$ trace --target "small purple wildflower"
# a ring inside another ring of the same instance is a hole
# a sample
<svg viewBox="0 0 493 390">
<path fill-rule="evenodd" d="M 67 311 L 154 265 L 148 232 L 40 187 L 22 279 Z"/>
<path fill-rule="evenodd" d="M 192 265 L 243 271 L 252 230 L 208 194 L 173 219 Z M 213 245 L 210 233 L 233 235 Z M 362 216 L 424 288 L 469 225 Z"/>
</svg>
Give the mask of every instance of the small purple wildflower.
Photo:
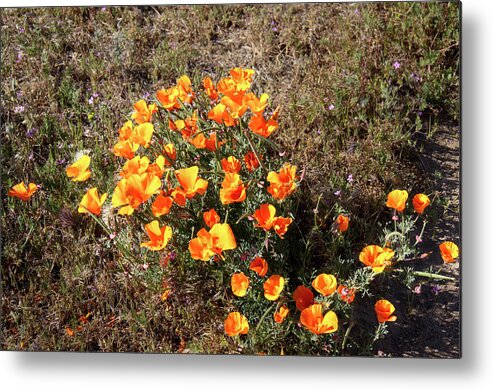
<svg viewBox="0 0 493 390">
<path fill-rule="evenodd" d="M 401 67 L 401 63 L 397 61 L 394 61 L 392 65 L 394 69 L 399 69 Z"/>
<path fill-rule="evenodd" d="M 63 159 L 59 159 L 56 161 L 56 165 L 61 166 L 61 165 L 65 165 L 67 161 L 66 160 L 65 158 L 61 158 Z"/>
<path fill-rule="evenodd" d="M 21 61 L 22 59 L 23 54 L 22 51 L 18 51 L 17 57 L 16 61 L 17 63 Z"/>
<path fill-rule="evenodd" d="M 422 80 L 422 78 L 418 75 L 416 73 L 412 72 L 410 76 L 412 78 L 417 82 L 421 82 Z"/>
<path fill-rule="evenodd" d="M 342 191 L 340 190 L 338 190 L 334 192 L 334 195 L 338 197 L 340 196 Z"/>
<path fill-rule="evenodd" d="M 436 285 L 432 287 L 432 290 L 431 290 L 434 295 L 438 295 L 441 290 L 441 287 L 438 285 Z"/>
<path fill-rule="evenodd" d="M 144 93 L 143 98 L 144 99 L 150 98 L 148 97 L 151 95 L 150 92 L 149 93 L 148 91 Z"/>
<path fill-rule="evenodd" d="M 349 183 L 353 183 L 354 179 L 353 180 L 353 175 L 351 174 L 349 174 L 347 178 L 347 182 Z"/>
<path fill-rule="evenodd" d="M 91 96 L 88 101 L 89 105 L 93 105 L 94 104 L 94 100 L 93 96 Z"/>
<path fill-rule="evenodd" d="M 393 221 L 398 221 L 399 219 L 400 218 L 396 215 L 393 215 L 392 218 Z"/>
<path fill-rule="evenodd" d="M 26 133 L 26 136 L 29 138 L 33 138 L 38 131 L 38 129 L 33 127 L 34 128 L 29 129 Z"/>
<path fill-rule="evenodd" d="M 279 31 L 278 30 L 277 27 L 273 26 L 275 27 L 272 27 L 272 31 L 275 32 Z"/>
<path fill-rule="evenodd" d="M 330 104 L 328 107 L 328 111 L 329 110 L 331 111 L 335 109 L 335 105 L 334 104 Z"/>
<path fill-rule="evenodd" d="M 318 136 L 319 135 L 321 134 L 321 130 L 319 128 L 317 131 Z"/>
<path fill-rule="evenodd" d="M 421 236 L 417 235 L 416 234 L 415 240 L 416 238 L 416 243 L 421 243 L 422 241 L 422 240 Z"/>
<path fill-rule="evenodd" d="M 18 114 L 23 112 L 25 111 L 25 107 L 23 106 L 16 106 L 14 109 L 14 113 Z"/>
<path fill-rule="evenodd" d="M 419 117 L 420 115 L 420 118 L 423 114 L 423 112 L 422 111 L 418 111 L 417 113 Z"/>
<path fill-rule="evenodd" d="M 421 285 L 417 285 L 413 290 L 414 293 L 418 295 L 421 294 Z"/>
<path fill-rule="evenodd" d="M 25 32 L 25 29 L 22 27 L 19 28 L 19 33 L 21 33 L 21 34 Z"/>
<path fill-rule="evenodd" d="M 102 12 L 106 11 L 107 8 L 106 7 L 102 7 L 101 10 Z"/>
<path fill-rule="evenodd" d="M 35 160 L 34 159 L 34 155 L 32 151 L 28 157 L 28 160 L 31 161 Z"/>
</svg>

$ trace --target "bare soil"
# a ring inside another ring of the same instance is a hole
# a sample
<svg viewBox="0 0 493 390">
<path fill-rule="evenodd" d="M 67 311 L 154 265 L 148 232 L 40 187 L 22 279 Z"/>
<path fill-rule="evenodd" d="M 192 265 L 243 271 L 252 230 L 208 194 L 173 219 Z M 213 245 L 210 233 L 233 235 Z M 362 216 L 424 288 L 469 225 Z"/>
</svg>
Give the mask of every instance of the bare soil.
<svg viewBox="0 0 493 390">
<path fill-rule="evenodd" d="M 430 257 L 416 267 L 425 270 L 431 265 L 432 271 L 455 278 L 455 281 L 424 281 L 419 294 L 396 286 L 394 300 L 401 307 L 408 307 L 407 312 L 398 313 L 398 321 L 389 327 L 389 333 L 386 338 L 376 344 L 376 353 L 381 356 L 419 357 L 434 358 L 461 358 L 460 282 L 461 268 L 460 260 L 452 264 L 443 264 L 436 242 L 453 241 L 459 245 L 460 239 L 460 134 L 458 126 L 444 127 L 439 129 L 430 140 L 424 142 L 424 149 L 419 161 L 426 173 L 434 177 L 434 189 L 440 193 L 440 198 L 449 200 L 449 204 L 440 208 L 441 217 L 434 226 L 434 230 L 423 243 L 424 252 L 431 252 Z"/>
</svg>

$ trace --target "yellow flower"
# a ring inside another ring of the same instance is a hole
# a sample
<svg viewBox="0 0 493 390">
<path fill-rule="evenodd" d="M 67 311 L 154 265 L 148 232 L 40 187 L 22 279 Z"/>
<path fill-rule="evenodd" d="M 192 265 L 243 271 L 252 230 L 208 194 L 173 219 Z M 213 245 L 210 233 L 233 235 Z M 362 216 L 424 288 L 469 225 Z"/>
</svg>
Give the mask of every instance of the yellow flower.
<svg viewBox="0 0 493 390">
<path fill-rule="evenodd" d="M 69 178 L 72 178 L 72 181 L 76 182 L 80 182 L 88 180 L 91 175 L 91 171 L 88 169 L 90 164 L 91 159 L 88 155 L 84 155 L 66 169 L 66 173 Z"/>
</svg>

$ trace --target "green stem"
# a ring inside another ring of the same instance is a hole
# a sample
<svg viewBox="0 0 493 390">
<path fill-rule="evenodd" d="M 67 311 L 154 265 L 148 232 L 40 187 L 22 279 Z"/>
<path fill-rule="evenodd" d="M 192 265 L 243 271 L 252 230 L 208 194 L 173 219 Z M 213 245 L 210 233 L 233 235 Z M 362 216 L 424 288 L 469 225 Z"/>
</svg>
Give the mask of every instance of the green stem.
<svg viewBox="0 0 493 390">
<path fill-rule="evenodd" d="M 405 238 L 405 237 L 402 233 L 395 231 L 390 233 L 385 236 L 385 240 L 386 242 L 389 241 L 390 238 L 394 236 L 400 236 L 401 238 Z"/>
<path fill-rule="evenodd" d="M 343 341 L 342 344 L 342 350 L 346 349 L 345 348 L 346 343 L 349 335 L 351 331 L 355 324 L 355 322 L 352 322 L 346 331 L 344 335 Z"/>
<path fill-rule="evenodd" d="M 452 281 L 456 280 L 452 277 L 450 277 L 438 274 L 426 272 L 418 271 L 411 271 L 411 274 L 417 276 L 426 277 L 432 279 L 447 280 Z M 399 269 L 394 269 L 394 271 L 402 273 L 405 270 Z"/>
<path fill-rule="evenodd" d="M 415 247 L 421 240 L 422 236 L 424 232 L 425 227 L 427 223 L 428 222 L 424 221 L 423 224 L 418 240 L 417 239 L 413 246 Z"/>
<path fill-rule="evenodd" d="M 247 130 L 245 130 L 244 133 L 247 140 L 254 154 L 258 161 L 260 166 L 263 171 L 267 171 L 261 160 L 257 151 L 250 138 Z M 240 131 L 243 130 L 241 126 L 241 120 L 240 123 Z"/>
<path fill-rule="evenodd" d="M 266 310 L 260 319 L 255 329 L 255 333 L 257 333 L 262 323 L 271 310 L 277 305 L 274 303 L 267 309 Z"/>
<path fill-rule="evenodd" d="M 115 237 L 115 242 L 119 250 L 129 257 L 128 259 L 132 265 L 135 265 L 130 258 L 137 260 L 135 261 L 139 261 L 139 259 L 125 248 Z M 99 224 L 108 235 L 112 234 L 111 230 L 98 218 L 92 213 L 88 210 L 88 214 Z M 118 260 L 121 268 L 125 271 L 125 268 L 119 259 Z"/>
<path fill-rule="evenodd" d="M 318 209 L 320 201 L 321 201 L 322 195 L 319 195 L 316 205 L 316 207 L 314 213 L 314 226 L 318 229 L 317 217 L 318 213 Z"/>
</svg>

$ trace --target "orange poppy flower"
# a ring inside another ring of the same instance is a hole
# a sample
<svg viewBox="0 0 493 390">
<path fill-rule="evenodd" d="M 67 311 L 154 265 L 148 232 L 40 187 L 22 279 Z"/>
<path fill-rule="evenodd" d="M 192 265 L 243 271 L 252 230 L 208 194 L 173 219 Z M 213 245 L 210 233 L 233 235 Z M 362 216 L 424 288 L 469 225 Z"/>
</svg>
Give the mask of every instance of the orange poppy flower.
<svg viewBox="0 0 493 390">
<path fill-rule="evenodd" d="M 250 92 L 245 95 L 243 99 L 243 103 L 255 114 L 257 115 L 261 115 L 265 109 L 267 105 L 269 97 L 269 95 L 264 93 L 258 99 L 257 96 L 252 92 Z"/>
<path fill-rule="evenodd" d="M 164 164 L 165 162 L 165 166 L 170 166 L 173 164 L 177 157 L 177 153 L 175 148 L 173 144 L 169 143 L 164 146 L 163 150 L 163 154 L 165 159 Z"/>
<path fill-rule="evenodd" d="M 235 237 L 229 225 L 225 223 L 223 224 L 218 223 L 213 226 L 209 232 L 203 228 L 197 233 L 197 237 L 192 239 L 189 243 L 189 247 L 188 248 L 192 258 L 194 259 L 206 261 L 210 259 L 214 254 L 221 255 L 224 250 L 230 250 L 236 248 L 236 242 Z"/>
<path fill-rule="evenodd" d="M 152 174 L 156 176 L 161 179 L 165 172 L 165 160 L 164 156 L 160 155 L 158 156 L 157 156 L 155 161 L 154 163 L 149 165 L 147 171 L 147 173 Z"/>
<path fill-rule="evenodd" d="M 145 202 L 153 195 L 159 192 L 161 185 L 160 179 L 154 175 L 146 173 L 141 175 L 135 174 L 130 176 L 126 179 L 121 179 L 114 191 L 112 198 L 112 203 L 113 207 L 117 207 L 124 206 L 117 213 L 121 215 L 131 215 L 141 204 Z"/>
<path fill-rule="evenodd" d="M 262 114 L 258 115 L 253 115 L 248 125 L 252 132 L 266 138 L 270 136 L 279 126 L 278 121 L 272 117 L 270 119 L 266 120 Z"/>
<path fill-rule="evenodd" d="M 264 293 L 265 298 L 271 301 L 274 301 L 278 299 L 284 287 L 285 281 L 283 277 L 279 275 L 271 275 L 266 281 L 263 285 Z"/>
<path fill-rule="evenodd" d="M 282 323 L 285 319 L 286 317 L 289 313 L 289 308 L 285 305 L 284 305 L 280 307 L 279 310 L 274 313 L 274 321 L 277 323 Z"/>
<path fill-rule="evenodd" d="M 233 156 L 229 156 L 228 158 L 223 158 L 221 161 L 221 165 L 225 173 L 238 173 L 241 169 L 241 163 L 237 158 Z"/>
<path fill-rule="evenodd" d="M 312 291 L 308 288 L 302 285 L 299 285 L 295 290 L 293 294 L 293 299 L 295 300 L 297 309 L 301 311 L 313 304 L 314 300 L 314 295 Z"/>
<path fill-rule="evenodd" d="M 162 89 L 156 92 L 156 96 L 158 100 L 166 110 L 171 111 L 181 108 L 181 105 L 179 101 L 180 91 L 177 87 L 172 87 L 168 89 Z"/>
<path fill-rule="evenodd" d="M 219 223 L 220 221 L 220 217 L 216 211 L 214 210 L 216 209 L 210 209 L 209 211 L 205 211 L 203 214 L 203 219 L 206 224 L 209 228 L 212 228 L 214 225 Z"/>
<path fill-rule="evenodd" d="M 430 204 L 430 199 L 424 194 L 416 194 L 413 198 L 412 202 L 414 210 L 417 212 L 415 213 L 421 214 L 424 212 L 425 208 L 429 206 Z"/>
<path fill-rule="evenodd" d="M 355 289 L 350 289 L 347 287 L 343 285 L 339 285 L 337 289 L 339 296 L 343 301 L 349 304 L 354 301 L 355 295 Z"/>
<path fill-rule="evenodd" d="M 447 263 L 455 262 L 459 255 L 459 249 L 458 247 L 455 243 L 448 241 L 439 245 L 441 256 L 444 262 Z"/>
<path fill-rule="evenodd" d="M 337 283 L 336 279 L 333 275 L 329 274 L 321 273 L 313 280 L 312 285 L 315 290 L 324 296 L 328 296 L 334 293 L 337 287 Z"/>
<path fill-rule="evenodd" d="M 239 175 L 235 173 L 226 173 L 225 178 L 222 183 L 220 191 L 220 199 L 223 205 L 224 204 L 239 203 L 244 201 L 246 198 L 246 187 L 243 183 Z"/>
<path fill-rule="evenodd" d="M 302 310 L 300 317 L 300 321 L 302 325 L 313 333 L 318 335 L 323 334 L 332 333 L 338 330 L 338 320 L 337 316 L 333 311 L 329 311 L 323 316 L 322 309 L 322 304 L 314 304 Z"/>
<path fill-rule="evenodd" d="M 387 207 L 392 208 L 400 212 L 401 212 L 405 209 L 408 196 L 408 195 L 407 191 L 403 190 L 394 190 L 388 194 L 386 205 Z"/>
<path fill-rule="evenodd" d="M 128 121 L 118 130 L 119 134 L 119 141 L 124 141 L 129 140 L 133 133 L 133 123 L 132 121 Z"/>
<path fill-rule="evenodd" d="M 238 273 L 236 273 L 232 275 L 231 280 L 231 286 L 233 294 L 239 297 L 242 297 L 246 295 L 246 292 L 249 286 L 249 280 L 247 276 L 242 272 Z"/>
<path fill-rule="evenodd" d="M 88 169 L 90 164 L 91 159 L 88 155 L 84 155 L 66 169 L 66 173 L 69 178 L 72 178 L 72 181 L 76 182 L 80 182 L 88 180 L 91 175 L 91 171 Z"/>
<path fill-rule="evenodd" d="M 8 192 L 8 196 L 18 198 L 25 202 L 29 200 L 38 189 L 37 185 L 33 183 L 29 183 L 27 187 L 25 185 L 23 181 L 13 186 Z"/>
<path fill-rule="evenodd" d="M 126 141 L 121 141 L 114 145 L 113 152 L 115 156 L 118 156 L 123 157 L 127 159 L 131 159 L 135 156 L 135 152 L 138 150 L 139 146 L 140 145 L 129 140 L 124 140 Z"/>
<path fill-rule="evenodd" d="M 191 144 L 198 149 L 205 149 L 206 147 L 206 138 L 204 134 L 202 133 L 198 133 L 196 134 L 188 140 L 190 143 Z"/>
<path fill-rule="evenodd" d="M 184 191 L 188 199 L 193 198 L 197 193 L 202 195 L 206 192 L 208 185 L 208 181 L 198 177 L 198 166 L 194 166 L 184 169 L 176 170 L 175 174 L 181 187 Z"/>
<path fill-rule="evenodd" d="M 208 113 L 208 119 L 209 119 L 213 120 L 219 124 L 223 124 L 228 127 L 233 126 L 237 123 L 237 120 L 232 117 L 229 113 L 226 106 L 222 103 L 219 103 L 211 109 Z"/>
<path fill-rule="evenodd" d="M 379 273 L 383 271 L 385 267 L 392 264 L 391 260 L 394 255 L 394 251 L 389 248 L 383 248 L 377 245 L 368 245 L 360 252 L 359 259 L 362 263 L 368 266 L 372 267 L 372 271 L 375 273 Z"/>
<path fill-rule="evenodd" d="M 254 212 L 253 216 L 257 221 L 259 223 L 254 226 L 256 227 L 260 227 L 267 231 L 271 229 L 273 225 L 275 217 L 276 212 L 276 208 L 272 205 L 268 204 L 262 204 L 259 209 Z"/>
<path fill-rule="evenodd" d="M 146 247 L 153 251 L 158 251 L 164 249 L 167 245 L 172 236 L 172 228 L 169 226 L 165 226 L 159 227 L 159 221 L 155 220 L 150 223 L 145 225 L 145 229 L 151 241 L 145 242 L 140 244 L 141 247 Z"/>
<path fill-rule="evenodd" d="M 242 334 L 247 334 L 249 330 L 249 325 L 246 317 L 238 312 L 230 312 L 227 317 L 224 324 L 225 333 L 229 336 L 236 336 Z"/>
<path fill-rule="evenodd" d="M 281 239 L 284 239 L 284 234 L 286 233 L 289 226 L 292 222 L 292 218 L 288 217 L 287 218 L 283 217 L 275 217 L 273 221 L 273 227 L 275 231 Z"/>
<path fill-rule="evenodd" d="M 141 99 L 134 104 L 135 111 L 132 113 L 131 118 L 135 120 L 139 124 L 147 122 L 151 122 L 152 116 L 157 110 L 156 104 L 151 104 L 148 106 L 146 102 Z"/>
<path fill-rule="evenodd" d="M 296 181 L 296 166 L 287 163 L 280 169 L 279 173 L 270 171 L 267 177 L 267 181 L 269 181 L 270 185 L 266 190 L 277 200 L 282 200 L 284 199 L 296 190 L 297 186 Z"/>
<path fill-rule="evenodd" d="M 230 116 L 234 119 L 236 119 L 243 116 L 247 110 L 247 106 L 243 104 L 243 95 L 237 94 L 230 96 L 223 96 L 220 101 L 226 108 Z"/>
<path fill-rule="evenodd" d="M 147 149 L 150 145 L 151 139 L 154 131 L 154 127 L 152 123 L 147 122 L 138 125 L 134 128 L 133 133 L 129 140 L 140 145 Z"/>
<path fill-rule="evenodd" d="M 251 84 L 252 78 L 255 73 L 254 69 L 245 69 L 236 67 L 230 70 L 230 74 L 233 81 L 236 85 L 236 90 L 241 91 L 245 91 L 249 89 Z"/>
<path fill-rule="evenodd" d="M 155 217 L 159 217 L 163 215 L 167 215 L 169 213 L 172 206 L 172 201 L 171 197 L 167 196 L 162 195 L 164 194 L 159 194 L 156 198 L 152 204 L 151 208 L 152 212 Z"/>
<path fill-rule="evenodd" d="M 254 260 L 252 260 L 249 266 L 249 269 L 255 272 L 258 276 L 263 277 L 265 276 L 268 270 L 268 264 L 266 260 L 262 258 L 257 256 Z"/>
<path fill-rule="evenodd" d="M 375 303 L 374 309 L 376 313 L 378 320 L 378 322 L 382 323 L 387 322 L 387 321 L 392 322 L 396 321 L 397 317 L 391 315 L 395 311 L 395 307 L 388 301 L 384 299 L 381 299 Z"/>
<path fill-rule="evenodd" d="M 196 110 L 191 117 L 188 117 L 184 120 L 178 120 L 174 122 L 174 123 L 176 130 L 180 131 L 181 134 L 183 139 L 187 140 L 191 137 L 198 131 L 198 127 L 197 123 L 198 119 L 197 112 Z"/>
<path fill-rule="evenodd" d="M 234 96 L 235 94 L 239 94 L 239 92 L 237 89 L 236 83 L 234 81 L 232 77 L 227 77 L 220 79 L 218 83 L 217 84 L 217 88 L 218 92 L 224 95 L 229 96 Z"/>
<path fill-rule="evenodd" d="M 248 152 L 244 157 L 244 161 L 247 168 L 249 172 L 252 172 L 257 169 L 260 165 L 260 164 L 254 152 Z M 259 158 L 262 158 L 260 155 Z"/>
<path fill-rule="evenodd" d="M 210 137 L 205 139 L 205 148 L 210 151 L 214 152 L 216 149 L 217 148 L 221 147 L 226 141 L 218 141 L 216 132 L 213 132 L 210 136 Z"/>
<path fill-rule="evenodd" d="M 184 103 L 191 104 L 195 98 L 195 94 L 193 90 L 192 91 L 192 86 L 191 81 L 188 76 L 184 75 L 177 80 L 177 86 L 179 90 L 179 97 L 178 95 L 179 100 L 183 102 Z"/>
<path fill-rule="evenodd" d="M 101 210 L 102 205 L 107 198 L 107 193 L 102 194 L 101 197 L 99 197 L 97 188 L 90 188 L 83 197 L 78 208 L 78 213 L 91 213 L 95 215 L 101 215 Z"/>
<path fill-rule="evenodd" d="M 342 214 L 341 214 L 337 217 L 336 222 L 336 227 L 339 232 L 344 232 L 348 230 L 349 222 L 349 217 L 346 216 Z"/>
<path fill-rule="evenodd" d="M 203 80 L 203 86 L 207 95 L 211 100 L 216 101 L 218 98 L 218 93 L 211 79 L 212 78 L 206 77 Z"/>
<path fill-rule="evenodd" d="M 178 187 L 171 191 L 171 196 L 173 199 L 173 201 L 181 207 L 184 207 L 186 204 L 187 199 L 186 194 L 186 193 L 182 188 Z"/>
<path fill-rule="evenodd" d="M 142 174 L 146 172 L 149 166 L 150 160 L 146 157 L 135 156 L 135 157 L 127 161 L 124 165 L 119 175 L 124 178 L 128 178 L 130 176 L 134 174 Z"/>
</svg>

